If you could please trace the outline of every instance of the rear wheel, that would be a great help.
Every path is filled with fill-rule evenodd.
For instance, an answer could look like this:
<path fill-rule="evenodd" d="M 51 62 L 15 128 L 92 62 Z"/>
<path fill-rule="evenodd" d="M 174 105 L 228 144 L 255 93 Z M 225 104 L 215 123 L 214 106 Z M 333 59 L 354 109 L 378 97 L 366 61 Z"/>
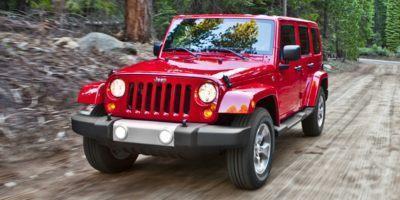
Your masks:
<path fill-rule="evenodd" d="M 250 126 L 249 140 L 247 145 L 241 148 L 227 150 L 227 163 L 229 176 L 232 182 L 238 187 L 244 189 L 250 189 L 250 190 L 259 188 L 264 185 L 270 173 L 275 141 L 275 137 L 272 119 L 268 111 L 262 108 L 258 108 L 250 115 L 236 117 L 233 122 L 232 126 L 241 127 Z"/>
<path fill-rule="evenodd" d="M 325 119 L 326 103 L 324 91 L 321 88 L 318 95 L 318 99 L 313 111 L 313 113 L 311 114 L 306 118 L 302 121 L 302 127 L 304 135 L 313 137 L 318 136 L 321 134 L 324 126 Z"/>
<path fill-rule="evenodd" d="M 95 140 L 90 138 L 84 137 L 83 142 L 84 151 L 86 158 L 91 166 L 101 172 L 106 173 L 116 173 L 124 171 L 130 168 L 138 157 L 138 154 L 133 154 L 125 152 L 120 151 L 116 149 L 112 149 L 107 146 L 100 144 Z"/>

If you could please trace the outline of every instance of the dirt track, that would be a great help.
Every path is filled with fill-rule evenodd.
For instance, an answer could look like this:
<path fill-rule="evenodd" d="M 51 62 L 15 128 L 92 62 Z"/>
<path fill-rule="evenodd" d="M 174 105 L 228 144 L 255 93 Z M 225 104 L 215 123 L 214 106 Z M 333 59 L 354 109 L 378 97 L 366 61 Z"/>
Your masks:
<path fill-rule="evenodd" d="M 241 191 L 232 186 L 228 179 L 223 157 L 217 157 L 210 160 L 192 161 L 150 157 L 141 157 L 130 171 L 116 175 L 107 175 L 101 174 L 91 168 L 85 159 L 79 142 L 68 151 L 59 153 L 54 156 L 14 163 L 1 163 L 0 182 L 5 183 L 12 181 L 18 185 L 12 187 L 0 186 L 0 199 L 7 199 L 125 199 L 277 199 L 400 199 L 400 63 L 362 60 L 362 66 L 356 71 L 330 75 L 330 96 L 328 100 L 327 118 L 323 135 L 317 138 L 303 138 L 300 125 L 279 137 L 271 176 L 264 187 L 256 191 Z"/>

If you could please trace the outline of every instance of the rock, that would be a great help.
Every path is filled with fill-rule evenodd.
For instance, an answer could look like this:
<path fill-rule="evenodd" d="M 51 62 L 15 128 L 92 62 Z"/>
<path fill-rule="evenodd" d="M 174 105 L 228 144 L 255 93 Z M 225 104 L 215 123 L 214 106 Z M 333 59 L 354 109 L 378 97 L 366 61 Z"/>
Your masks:
<path fill-rule="evenodd" d="M 62 132 L 58 132 L 55 140 L 62 140 L 66 138 L 66 134 L 63 130 Z"/>
<path fill-rule="evenodd" d="M 30 179 L 34 179 L 38 177 L 38 175 L 33 175 L 29 176 Z"/>
<path fill-rule="evenodd" d="M 109 35 L 101 33 L 95 32 L 91 33 L 90 33 L 78 40 L 79 48 L 84 51 L 89 51 L 93 49 L 95 49 L 101 52 L 106 52 L 117 51 L 127 53 L 131 53 L 131 54 L 136 52 L 136 50 L 133 44 L 123 42 Z"/>
<path fill-rule="evenodd" d="M 17 43 L 17 48 L 21 49 L 22 50 L 27 50 L 28 49 L 27 45 L 28 47 L 28 43 L 26 42 L 20 42 L 22 43 Z"/>
<path fill-rule="evenodd" d="M 17 185 L 17 183 L 15 182 L 8 182 L 3 185 L 6 187 L 13 187 Z"/>
<path fill-rule="evenodd" d="M 11 89 L 11 93 L 14 99 L 14 102 L 17 103 L 23 103 L 20 91 L 20 89 Z"/>
<path fill-rule="evenodd" d="M 5 122 L 6 118 L 4 114 L 0 113 L 0 124 L 6 123 Z"/>
<path fill-rule="evenodd" d="M 41 137 L 41 138 L 38 139 L 38 143 L 42 143 L 46 142 L 46 139 Z"/>
<path fill-rule="evenodd" d="M 74 172 L 70 171 L 68 173 L 67 171 L 64 175 L 64 176 L 69 177 L 73 176 L 74 174 Z"/>
<path fill-rule="evenodd" d="M 58 38 L 56 42 L 54 44 L 61 47 L 72 49 L 78 48 L 79 46 L 79 44 L 75 41 L 76 40 L 70 37 L 60 37 L 62 38 Z"/>
<path fill-rule="evenodd" d="M 137 57 L 137 56 L 128 55 L 124 55 L 120 57 L 119 58 L 119 59 L 122 63 L 126 65 L 130 65 L 134 64 L 138 62 Z"/>
<path fill-rule="evenodd" d="M 45 122 L 45 117 L 41 116 L 40 115 L 37 119 L 39 125 L 43 125 Z"/>
<path fill-rule="evenodd" d="M 333 71 L 336 69 L 334 67 L 328 64 L 324 64 L 323 66 L 326 71 L 331 72 L 329 71 Z"/>

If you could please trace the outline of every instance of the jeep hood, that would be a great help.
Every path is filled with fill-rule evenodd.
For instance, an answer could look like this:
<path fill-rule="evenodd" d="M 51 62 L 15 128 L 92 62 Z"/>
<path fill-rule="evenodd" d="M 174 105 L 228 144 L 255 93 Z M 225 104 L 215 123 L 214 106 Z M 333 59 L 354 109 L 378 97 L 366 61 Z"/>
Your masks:
<path fill-rule="evenodd" d="M 217 79 L 221 79 L 223 75 L 227 75 L 231 80 L 232 82 L 243 77 L 249 78 L 253 76 L 257 76 L 263 73 L 267 73 L 275 68 L 272 64 L 272 61 L 268 58 L 261 60 L 222 60 L 222 62 L 217 59 L 185 59 L 175 60 L 171 59 L 167 61 L 162 59 L 157 59 L 143 62 L 126 67 L 117 71 L 115 75 L 122 74 L 147 74 L 181 76 L 188 76 L 208 78 Z"/>

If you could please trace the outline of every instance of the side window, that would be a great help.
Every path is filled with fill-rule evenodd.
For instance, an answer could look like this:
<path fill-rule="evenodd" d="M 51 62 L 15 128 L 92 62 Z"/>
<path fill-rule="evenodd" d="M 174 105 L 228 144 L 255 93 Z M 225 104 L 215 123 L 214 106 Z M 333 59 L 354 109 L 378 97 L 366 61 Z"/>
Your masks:
<path fill-rule="evenodd" d="M 317 29 L 313 28 L 312 30 L 311 28 L 312 38 L 313 44 L 314 54 L 319 54 L 320 52 L 320 46 L 319 37 Z"/>
<path fill-rule="evenodd" d="M 306 27 L 299 27 L 300 40 L 301 48 L 301 53 L 302 55 L 306 55 L 310 53 L 310 45 L 308 32 L 308 28 Z"/>
<path fill-rule="evenodd" d="M 294 45 L 296 44 L 295 37 L 295 31 L 294 26 L 290 25 L 285 25 L 281 26 L 281 36 L 280 47 L 282 52 L 284 46 L 287 45 Z"/>

